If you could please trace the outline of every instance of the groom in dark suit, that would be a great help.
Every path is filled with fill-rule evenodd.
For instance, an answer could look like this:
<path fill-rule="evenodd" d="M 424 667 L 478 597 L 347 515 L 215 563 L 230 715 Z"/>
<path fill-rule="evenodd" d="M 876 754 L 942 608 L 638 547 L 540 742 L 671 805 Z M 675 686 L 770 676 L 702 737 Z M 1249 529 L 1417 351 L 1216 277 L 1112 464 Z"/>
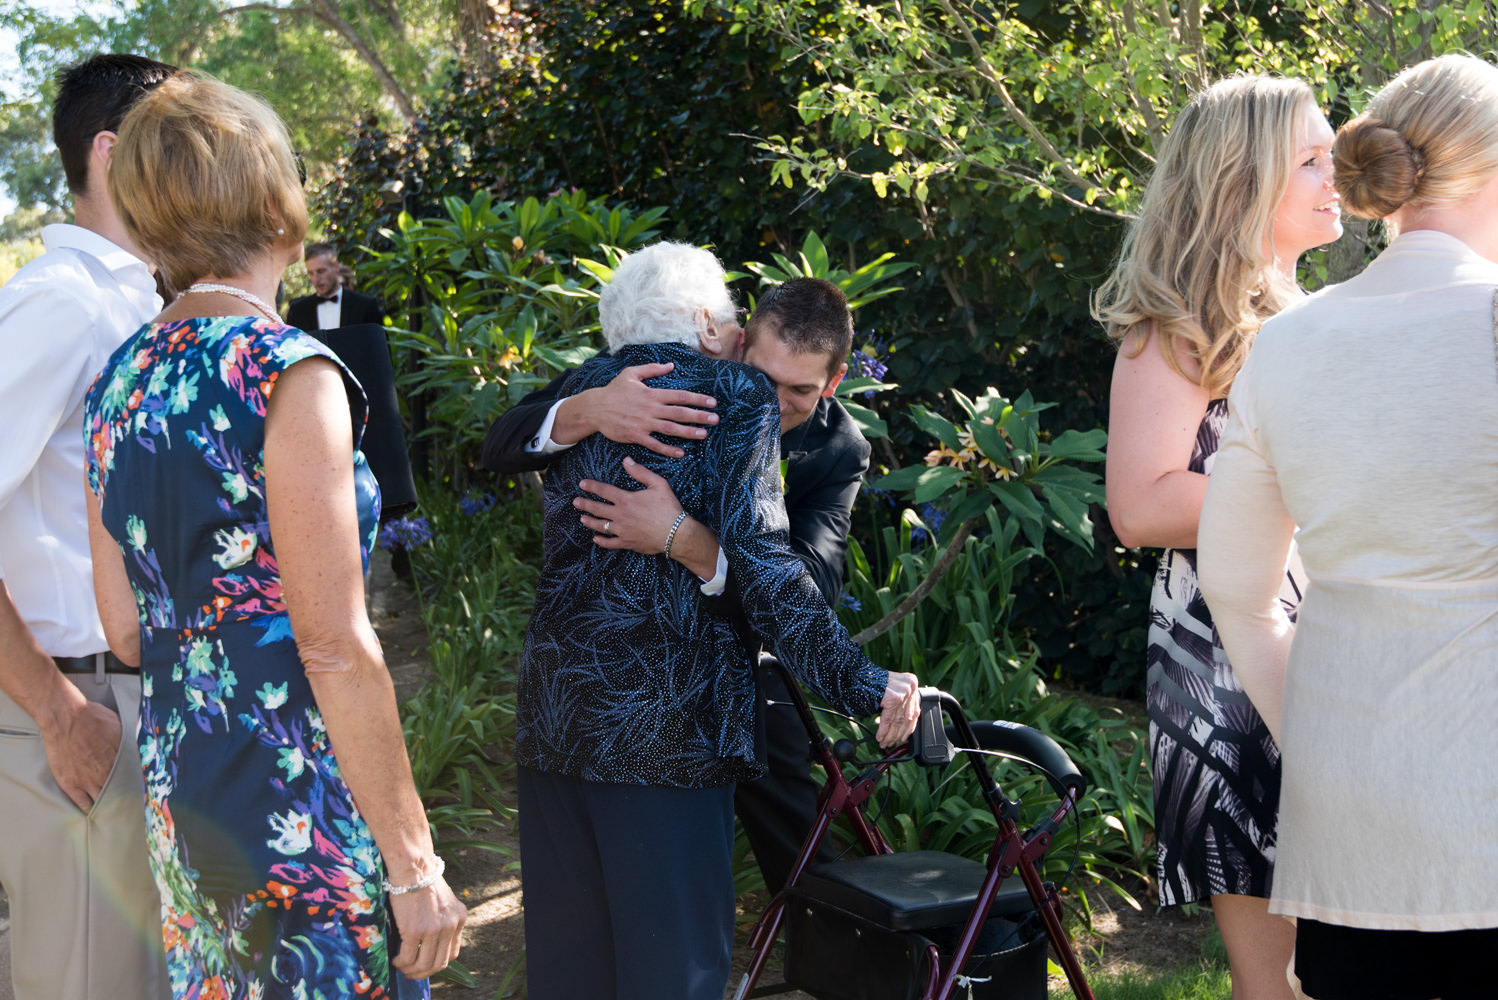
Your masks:
<path fill-rule="evenodd" d="M 819 279 L 793 279 L 766 292 L 746 326 L 743 360 L 766 374 L 776 389 L 781 416 L 781 452 L 791 545 L 830 606 L 840 597 L 851 510 L 869 461 L 870 447 L 832 392 L 845 373 L 853 327 L 845 296 L 833 283 Z M 645 385 L 645 380 L 668 372 L 670 367 L 645 365 L 625 370 L 609 384 L 558 400 L 558 390 L 566 375 L 524 399 L 492 425 L 482 449 L 485 466 L 504 474 L 543 468 L 553 456 L 592 433 L 677 458 L 681 450 L 658 437 L 700 438 L 714 419 L 708 398 Z M 760 695 L 775 704 L 764 714 L 768 776 L 738 785 L 734 805 L 771 892 L 782 888 L 815 815 L 819 786 L 809 775 L 808 740 L 776 670 L 759 671 Z M 636 463 L 630 474 L 646 488 L 631 493 L 599 482 L 582 488 L 608 502 L 580 499 L 577 504 L 600 546 L 654 553 L 680 507 L 665 480 Z M 726 562 L 711 531 L 688 517 L 676 534 L 671 557 L 696 572 L 709 594 L 723 590 Z"/>
<path fill-rule="evenodd" d="M 306 270 L 315 290 L 314 294 L 293 300 L 286 312 L 287 323 L 304 331 L 317 331 L 366 323 L 383 324 L 383 314 L 376 299 L 344 287 L 336 246 L 330 243 L 321 242 L 307 245 L 304 257 Z"/>

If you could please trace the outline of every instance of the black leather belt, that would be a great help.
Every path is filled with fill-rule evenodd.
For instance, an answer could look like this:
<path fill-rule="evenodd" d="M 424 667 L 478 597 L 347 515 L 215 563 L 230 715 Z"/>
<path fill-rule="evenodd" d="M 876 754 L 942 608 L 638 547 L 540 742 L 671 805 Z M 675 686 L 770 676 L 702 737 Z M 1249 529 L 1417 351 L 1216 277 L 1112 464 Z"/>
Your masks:
<path fill-rule="evenodd" d="M 97 672 L 99 655 L 104 658 L 104 673 L 138 673 L 136 669 L 125 664 L 111 652 L 88 656 L 70 657 L 53 657 L 55 663 L 64 674 L 88 674 Z"/>

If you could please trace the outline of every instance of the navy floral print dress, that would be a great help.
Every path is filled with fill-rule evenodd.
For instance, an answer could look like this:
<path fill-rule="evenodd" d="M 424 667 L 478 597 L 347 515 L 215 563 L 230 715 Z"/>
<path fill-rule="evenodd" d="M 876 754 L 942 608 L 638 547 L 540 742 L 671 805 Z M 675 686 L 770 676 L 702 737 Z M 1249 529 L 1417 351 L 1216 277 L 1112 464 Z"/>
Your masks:
<path fill-rule="evenodd" d="M 116 352 L 87 395 L 85 428 L 89 483 L 100 499 L 103 524 L 122 550 L 140 615 L 143 695 L 137 736 L 146 785 L 146 819 L 151 866 L 162 896 L 162 935 L 175 999 L 238 1000 L 427 997 L 427 983 L 407 980 L 389 964 L 400 948 L 381 887 L 384 863 L 341 775 L 293 641 L 268 524 L 263 463 L 266 407 L 281 371 L 308 357 L 333 357 L 321 343 L 289 326 L 241 317 L 217 317 L 146 326 Z M 350 447 L 359 504 L 360 545 L 366 559 L 376 526 L 378 491 L 356 444 L 364 423 L 363 393 L 345 370 L 356 436 Z"/>

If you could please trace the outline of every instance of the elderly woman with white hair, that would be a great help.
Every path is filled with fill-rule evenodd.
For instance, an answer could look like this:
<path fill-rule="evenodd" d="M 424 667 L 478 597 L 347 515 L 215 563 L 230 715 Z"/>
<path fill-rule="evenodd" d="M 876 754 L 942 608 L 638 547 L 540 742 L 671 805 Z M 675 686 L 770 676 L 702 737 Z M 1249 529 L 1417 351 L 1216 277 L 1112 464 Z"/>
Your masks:
<path fill-rule="evenodd" d="M 748 624 L 813 691 L 838 708 L 863 716 L 880 711 L 879 742 L 892 746 L 912 732 L 918 703 L 914 675 L 880 670 L 851 641 L 790 549 L 779 475 L 779 417 L 774 390 L 760 372 L 727 360 L 740 336 L 721 267 L 710 252 L 662 242 L 626 258 L 601 296 L 600 319 L 609 350 L 576 370 L 563 389 L 569 395 L 607 383 L 626 367 L 655 362 L 675 365 L 654 383 L 716 398 L 720 423 L 705 438 L 679 441 L 685 457 L 673 460 L 593 434 L 550 465 L 545 482 L 545 561 L 520 663 L 516 742 L 526 914 L 527 976 L 532 1000 L 603 998 L 720 1000 L 728 979 L 734 915 L 731 863 L 734 785 L 765 771 L 756 742 L 755 686 L 750 658 L 734 624 L 738 605 L 704 594 L 700 580 L 669 558 L 671 536 L 662 557 L 598 547 L 571 505 L 583 478 L 634 490 L 625 460 L 648 466 L 668 480 L 687 514 L 710 527 L 719 538 Z"/>

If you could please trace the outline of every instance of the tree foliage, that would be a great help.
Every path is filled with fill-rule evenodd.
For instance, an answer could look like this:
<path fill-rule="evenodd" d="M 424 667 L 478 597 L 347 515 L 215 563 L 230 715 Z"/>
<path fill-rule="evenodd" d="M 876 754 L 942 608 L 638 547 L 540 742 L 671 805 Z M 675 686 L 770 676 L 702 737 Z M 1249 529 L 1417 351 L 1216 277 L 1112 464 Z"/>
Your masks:
<path fill-rule="evenodd" d="M 442 204 L 443 214 L 419 220 L 403 212 L 385 235 L 391 249 L 378 253 L 363 267 L 363 277 L 395 308 L 392 338 L 399 385 L 409 404 L 418 403 L 424 426 L 416 429 L 418 437 L 437 441 L 441 457 L 430 463 L 436 479 L 465 486 L 476 469 L 484 433 L 498 414 L 563 368 L 581 361 L 596 350 L 598 292 L 619 255 L 658 237 L 661 208 L 639 212 L 586 199 L 580 194 L 559 194 L 544 201 L 494 202 L 485 191 L 468 200 L 450 197 Z"/>
<path fill-rule="evenodd" d="M 812 82 L 797 97 L 802 122 L 826 127 L 814 133 L 766 135 L 763 146 L 777 157 L 776 179 L 819 186 L 847 174 L 869 181 L 882 198 L 892 189 L 928 203 L 932 179 L 945 176 L 1013 197 L 1060 198 L 1080 210 L 1127 217 L 1175 110 L 1210 81 L 1241 70 L 1301 77 L 1311 84 L 1323 106 L 1347 110 L 1347 92 L 1377 85 L 1402 66 L 1436 52 L 1490 47 L 1495 13 L 1483 0 L 1454 3 L 1412 0 L 1379 5 L 1311 1 L 1150 4 L 1136 0 L 1081 0 L 1051 5 L 1032 0 L 994 4 L 957 0 L 905 0 L 876 4 L 845 0 L 688 0 L 688 9 L 773 36 L 785 61 L 801 60 Z M 874 168 L 857 166 L 842 152 L 867 143 L 883 148 L 888 162 Z"/>
<path fill-rule="evenodd" d="M 140 0 L 113 8 L 87 7 L 70 14 L 53 13 L 19 0 L 0 0 L 0 24 L 20 36 L 21 78 L 10 83 L 21 95 L 0 109 L 0 181 L 22 207 L 66 205 L 66 192 L 50 138 L 49 109 L 54 94 L 53 75 L 58 68 L 101 51 L 134 52 L 177 65 L 195 67 L 265 97 L 286 120 L 296 144 L 316 173 L 333 159 L 350 125 L 371 113 L 388 118 L 410 117 L 442 78 L 441 67 L 475 48 L 474 36 L 464 34 L 461 11 L 473 5 L 467 0 L 320 0 L 235 3 L 230 0 Z"/>
<path fill-rule="evenodd" d="M 506 22 L 501 60 L 486 66 L 461 65 L 409 128 L 389 129 L 380 122 L 361 121 L 320 200 L 332 230 L 346 243 L 367 242 L 393 213 L 377 198 L 379 185 L 400 177 L 420 208 L 485 189 L 501 198 L 524 198 L 572 188 L 638 205 L 670 204 L 676 239 L 712 243 L 726 260 L 753 258 L 768 244 L 786 253 L 812 228 L 845 246 L 867 243 L 880 228 L 858 218 L 877 210 L 876 199 L 851 183 L 809 198 L 770 185 L 770 165 L 744 133 L 791 126 L 795 88 L 763 43 L 732 31 L 732 26 L 691 18 L 676 0 L 640 0 L 632 3 L 562 0 L 532 8 Z M 841 223 L 835 233 L 822 224 L 832 216 Z"/>

